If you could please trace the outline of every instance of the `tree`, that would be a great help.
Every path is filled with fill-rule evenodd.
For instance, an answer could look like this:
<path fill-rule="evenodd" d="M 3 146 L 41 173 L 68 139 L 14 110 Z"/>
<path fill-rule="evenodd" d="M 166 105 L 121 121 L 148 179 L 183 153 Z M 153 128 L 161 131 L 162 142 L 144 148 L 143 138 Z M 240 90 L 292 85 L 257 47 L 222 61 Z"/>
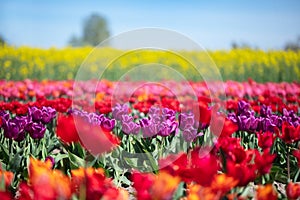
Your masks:
<path fill-rule="evenodd" d="M 287 50 L 298 51 L 300 50 L 300 36 L 297 37 L 299 38 L 295 41 L 286 43 L 284 48 L 287 52 Z"/>
<path fill-rule="evenodd" d="M 104 40 L 108 38 L 110 34 L 109 35 L 108 27 L 106 19 L 102 16 L 97 14 L 93 14 L 85 20 L 83 26 L 83 30 L 82 37 L 77 37 L 73 35 L 70 40 L 69 43 L 70 45 L 75 46 L 90 45 L 95 46 L 97 45 Z"/>
<path fill-rule="evenodd" d="M 240 43 L 238 43 L 234 41 L 231 43 L 231 48 L 234 49 L 258 49 L 258 47 L 254 47 L 250 45 L 249 44 L 244 42 Z"/>
<path fill-rule="evenodd" d="M 0 46 L 4 46 L 2 45 L 6 44 L 5 40 L 0 34 Z"/>
<path fill-rule="evenodd" d="M 83 35 L 83 41 L 94 46 L 98 45 L 101 42 L 109 37 L 109 32 L 107 28 L 107 26 L 106 19 L 96 14 L 92 14 L 85 22 L 84 26 Z"/>
<path fill-rule="evenodd" d="M 83 44 L 83 43 L 82 39 L 77 37 L 78 36 L 73 35 L 69 41 L 69 44 L 74 47 L 82 46 Z"/>

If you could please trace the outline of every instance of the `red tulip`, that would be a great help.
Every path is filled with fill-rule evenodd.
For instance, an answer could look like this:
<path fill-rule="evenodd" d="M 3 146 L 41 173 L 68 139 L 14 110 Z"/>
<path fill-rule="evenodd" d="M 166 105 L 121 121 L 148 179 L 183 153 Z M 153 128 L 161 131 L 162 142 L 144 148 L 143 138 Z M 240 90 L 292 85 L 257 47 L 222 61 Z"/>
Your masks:
<path fill-rule="evenodd" d="M 18 199 L 23 200 L 32 200 L 35 198 L 33 197 L 34 195 L 32 191 L 30 186 L 25 182 L 21 182 L 19 186 L 19 190 L 18 191 L 20 195 L 20 198 Z"/>
<path fill-rule="evenodd" d="M 78 118 L 76 121 L 77 125 L 76 127 L 79 135 L 81 144 L 91 153 L 95 155 L 101 154 L 110 151 L 120 143 L 119 139 L 110 132 L 106 131 L 102 128 L 99 126 L 91 124 L 87 122 L 82 119 Z"/>
<path fill-rule="evenodd" d="M 286 188 L 286 192 L 288 199 L 293 200 L 299 199 L 300 195 L 300 184 L 298 183 L 294 183 L 290 182 L 290 184 L 289 182 Z"/>
<path fill-rule="evenodd" d="M 75 126 L 74 119 L 72 115 L 65 115 L 59 114 L 58 117 L 57 124 L 57 128 L 56 133 L 59 138 L 65 143 L 69 144 L 73 142 L 79 142 L 79 137 Z"/>
<path fill-rule="evenodd" d="M 212 181 L 214 176 L 217 172 L 218 168 L 217 158 L 209 152 L 205 156 L 200 155 L 201 151 L 198 147 L 190 152 L 190 155 L 185 154 L 181 153 L 179 157 L 170 156 L 164 159 L 161 159 L 159 162 L 162 171 L 166 171 L 174 176 L 178 176 L 184 181 L 188 183 L 194 181 L 201 185 L 205 186 L 210 185 Z"/>
<path fill-rule="evenodd" d="M 209 108 L 207 104 L 203 102 L 199 102 L 199 121 L 202 125 L 206 126 L 210 124 L 211 118 L 211 112 L 212 114 L 211 108 Z"/>
<path fill-rule="evenodd" d="M 255 157 L 254 161 L 259 174 L 262 175 L 269 173 L 271 169 L 273 162 L 276 156 L 276 155 L 273 154 L 273 155 L 269 153 L 269 150 L 265 150 L 261 155 L 256 149 L 255 153 Z"/>
<path fill-rule="evenodd" d="M 237 180 L 238 180 L 238 186 L 246 186 L 249 182 L 254 181 L 256 177 L 255 172 L 256 168 L 254 164 L 249 164 L 244 162 L 239 164 L 236 163 L 232 161 L 228 160 L 227 163 L 226 170 L 227 168 L 227 175 L 232 177 Z"/>
<path fill-rule="evenodd" d="M 296 158 L 297 160 L 298 166 L 300 169 L 300 149 L 296 150 L 295 151 L 294 149 L 293 154 Z"/>
<path fill-rule="evenodd" d="M 13 199 L 11 193 L 3 191 L 0 191 L 0 199 L 3 200 L 12 200 Z"/>
<path fill-rule="evenodd" d="M 73 142 L 80 142 L 90 153 L 97 154 L 101 154 L 105 152 L 109 151 L 120 143 L 119 139 L 110 132 L 106 131 L 99 126 L 91 124 L 79 117 L 75 118 L 71 115 L 67 116 L 59 115 L 58 119 L 57 132 L 57 136 L 65 143 L 69 144 Z"/>
<path fill-rule="evenodd" d="M 264 150 L 265 149 L 270 149 L 273 144 L 276 137 L 273 132 L 268 131 L 266 132 L 258 132 L 257 135 L 258 139 L 258 143 L 259 147 L 260 147 Z"/>
<path fill-rule="evenodd" d="M 89 168 L 78 168 L 80 169 L 72 170 L 71 173 L 72 177 L 71 178 L 71 184 L 72 192 L 80 196 L 80 192 L 85 191 L 85 196 L 87 200 L 100 199 L 121 199 L 119 200 L 127 199 L 126 196 L 126 191 L 125 193 L 120 189 L 115 188 L 115 187 L 112 182 L 111 179 L 106 178 L 105 175 L 104 170 L 100 168 L 99 169 Z M 83 188 L 86 190 L 81 190 Z"/>
<path fill-rule="evenodd" d="M 222 137 L 230 136 L 235 132 L 238 130 L 238 125 L 233 122 L 232 121 L 228 119 L 224 116 L 220 114 L 214 114 L 212 118 L 211 125 L 210 130 L 211 128 L 212 133 L 217 136 Z"/>
<path fill-rule="evenodd" d="M 139 172 L 135 172 L 131 175 L 132 183 L 133 181 L 133 186 L 135 189 L 137 193 L 137 199 L 150 200 L 152 199 L 151 196 L 149 189 L 153 185 L 155 178 L 153 174 L 143 174 Z"/>
<path fill-rule="evenodd" d="M 218 140 L 216 144 L 216 147 L 219 149 L 223 149 L 221 150 L 228 154 L 230 152 L 234 151 L 234 149 L 241 148 L 242 148 L 241 145 L 241 140 L 240 138 L 226 137 L 222 137 L 218 138 Z"/>
<path fill-rule="evenodd" d="M 292 143 L 296 142 L 300 140 L 300 126 L 294 127 L 294 126 L 289 124 L 288 122 L 284 122 L 282 125 L 282 133 L 278 135 L 284 142 L 288 143 Z"/>

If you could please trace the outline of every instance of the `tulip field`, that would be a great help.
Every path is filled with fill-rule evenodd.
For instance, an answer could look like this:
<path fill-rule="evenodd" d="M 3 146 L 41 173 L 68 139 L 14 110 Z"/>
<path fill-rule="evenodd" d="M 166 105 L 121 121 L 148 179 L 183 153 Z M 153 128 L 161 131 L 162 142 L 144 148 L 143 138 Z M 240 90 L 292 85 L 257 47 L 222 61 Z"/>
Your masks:
<path fill-rule="evenodd" d="M 112 80 L 74 80 L 76 71 L 90 49 L 86 48 L 40 50 L 27 47 L 16 48 L 3 46 L 0 53 L 0 200 L 12 199 L 29 200 L 52 200 L 115 199 L 162 200 L 177 199 L 184 200 L 255 199 L 259 200 L 300 199 L 300 52 L 267 52 L 256 50 L 239 50 L 210 52 L 225 80 L 221 83 L 217 81 L 206 82 L 191 76 L 187 83 L 169 80 L 162 80 L 157 84 L 147 84 L 141 80 L 136 81 L 130 80 L 120 82 L 114 79 L 120 76 L 126 69 L 121 65 L 131 65 L 135 60 L 123 61 L 114 65 L 107 75 Z M 166 63 L 184 73 L 184 63 L 177 65 Z M 148 55 L 141 58 L 153 62 L 160 59 Z M 105 52 L 110 55 L 119 50 L 110 49 Z M 132 93 L 129 88 L 135 89 Z"/>

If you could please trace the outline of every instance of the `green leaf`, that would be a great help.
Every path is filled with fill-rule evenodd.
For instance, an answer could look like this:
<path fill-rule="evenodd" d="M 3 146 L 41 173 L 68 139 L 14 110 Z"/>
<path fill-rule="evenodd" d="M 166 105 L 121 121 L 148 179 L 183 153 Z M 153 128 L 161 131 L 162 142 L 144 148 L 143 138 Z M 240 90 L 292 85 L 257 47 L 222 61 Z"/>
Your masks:
<path fill-rule="evenodd" d="M 111 166 L 112 164 L 113 169 L 116 171 L 122 171 L 123 169 L 118 165 L 119 161 L 119 159 L 112 158 L 110 155 L 108 158 L 107 156 L 107 158 L 109 162 Z"/>
<path fill-rule="evenodd" d="M 119 178 L 119 182 L 120 182 L 127 185 L 131 185 L 131 181 L 126 178 L 128 177 L 124 176 L 120 176 Z"/>
<path fill-rule="evenodd" d="M 68 155 L 66 154 L 58 154 L 54 156 L 53 154 L 52 156 L 55 160 L 56 164 L 57 163 L 61 160 L 68 157 Z"/>
<path fill-rule="evenodd" d="M 5 191 L 6 190 L 5 186 L 5 182 L 4 173 L 0 176 L 0 191 Z"/>
<path fill-rule="evenodd" d="M 279 182 L 284 183 L 288 182 L 287 181 L 287 174 L 284 173 L 284 169 L 281 168 L 281 167 L 273 165 L 271 169 L 271 171 L 270 175 L 275 177 L 274 178 L 274 179 Z"/>
<path fill-rule="evenodd" d="M 184 182 L 180 182 L 180 183 L 177 188 L 173 196 L 173 199 L 178 200 L 182 197 L 184 196 L 184 190 L 185 192 L 184 186 Z"/>
<path fill-rule="evenodd" d="M 146 155 L 149 161 L 150 165 L 150 166 L 152 170 L 153 171 L 157 172 L 158 170 L 158 165 L 156 161 L 153 157 L 152 154 L 148 153 L 150 152 L 145 152 Z"/>
<path fill-rule="evenodd" d="M 126 164 L 127 164 L 131 167 L 134 168 L 138 168 L 137 159 L 138 158 L 132 158 L 124 157 L 123 159 L 125 160 Z"/>
<path fill-rule="evenodd" d="M 98 160 L 98 155 L 97 157 L 93 157 L 93 159 L 92 160 L 87 162 L 87 167 L 93 167 L 96 163 Z"/>
<path fill-rule="evenodd" d="M 0 156 L 1 154 L 1 158 L 3 158 L 3 161 L 8 162 L 10 156 L 8 150 L 8 148 L 4 147 L 4 145 L 0 143 L 1 151 Z"/>
<path fill-rule="evenodd" d="M 18 155 L 20 154 L 15 154 L 15 155 L 9 164 L 10 166 L 10 170 L 14 172 L 16 172 L 19 168 L 21 166 L 20 163 L 21 165 L 22 156 Z"/>
<path fill-rule="evenodd" d="M 85 165 L 85 160 L 70 152 L 68 152 L 69 156 L 69 159 L 71 164 L 71 168 L 73 168 L 84 167 Z"/>
<path fill-rule="evenodd" d="M 74 147 L 75 145 L 75 149 L 78 156 L 79 155 L 81 157 L 85 157 L 86 155 L 85 149 L 78 143 L 75 143 Z"/>

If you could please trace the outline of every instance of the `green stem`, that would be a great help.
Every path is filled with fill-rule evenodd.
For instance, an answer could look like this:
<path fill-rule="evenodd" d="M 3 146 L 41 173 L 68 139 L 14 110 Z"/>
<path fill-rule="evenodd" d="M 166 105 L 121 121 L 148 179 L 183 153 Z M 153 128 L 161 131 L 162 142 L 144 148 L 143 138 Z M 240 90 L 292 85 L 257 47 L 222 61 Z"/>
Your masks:
<path fill-rule="evenodd" d="M 287 166 L 288 180 L 289 183 L 290 179 L 290 159 L 289 156 L 290 158 L 289 153 L 290 149 L 288 145 L 287 154 Z"/>
<path fill-rule="evenodd" d="M 299 176 L 300 172 L 300 168 L 299 168 L 294 178 L 294 182 L 297 182 L 297 180 Z"/>
<path fill-rule="evenodd" d="M 11 139 L 9 139 L 9 151 L 10 155 L 14 155 L 13 148 L 13 140 Z"/>

